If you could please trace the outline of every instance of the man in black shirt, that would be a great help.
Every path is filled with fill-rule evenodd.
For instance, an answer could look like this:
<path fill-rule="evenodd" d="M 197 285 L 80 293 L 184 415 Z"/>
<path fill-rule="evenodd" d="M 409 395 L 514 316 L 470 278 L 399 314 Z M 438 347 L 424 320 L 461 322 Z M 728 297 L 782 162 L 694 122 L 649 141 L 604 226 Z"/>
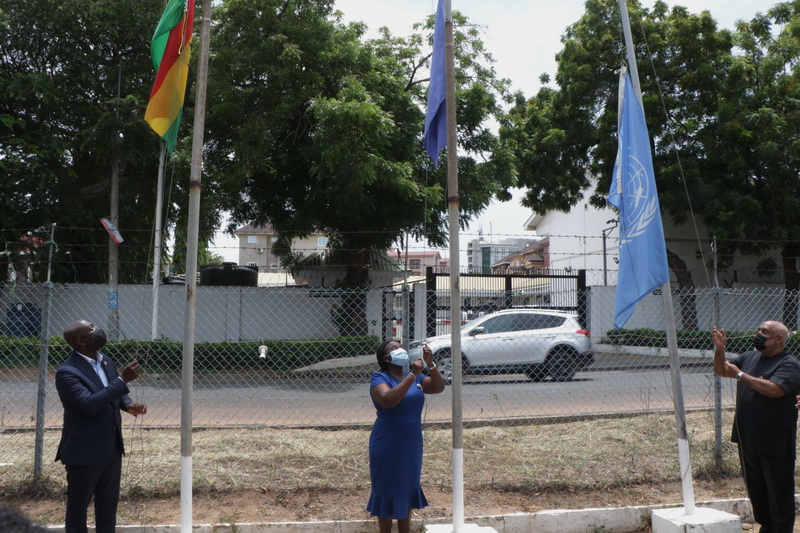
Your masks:
<path fill-rule="evenodd" d="M 726 360 L 725 355 L 726 333 L 724 329 L 713 329 L 712 336 L 715 348 L 714 357 L 714 370 L 717 375 L 737 380 L 736 414 L 733 425 L 732 440 L 738 444 L 741 465 L 745 483 L 752 506 L 755 519 L 761 526 L 760 533 L 792 533 L 795 515 L 794 481 L 797 411 L 795 398 L 800 391 L 800 362 L 784 350 L 789 333 L 785 325 L 776 321 L 764 321 L 753 338 L 754 351 L 749 351 Z"/>

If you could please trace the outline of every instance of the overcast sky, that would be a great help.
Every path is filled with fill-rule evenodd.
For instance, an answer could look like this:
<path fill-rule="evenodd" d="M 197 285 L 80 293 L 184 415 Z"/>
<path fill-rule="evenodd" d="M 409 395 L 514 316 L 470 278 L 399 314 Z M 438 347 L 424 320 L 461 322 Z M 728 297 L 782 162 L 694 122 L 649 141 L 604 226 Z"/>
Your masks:
<path fill-rule="evenodd" d="M 483 38 L 485 44 L 496 61 L 496 70 L 499 76 L 510 79 L 514 90 L 521 90 L 529 97 L 539 89 L 539 75 L 547 72 L 552 78 L 556 71 L 555 55 L 561 48 L 561 37 L 566 27 L 577 21 L 584 12 L 584 1 L 577 0 L 451 0 L 453 9 L 461 12 L 473 22 L 485 27 Z M 396 35 L 408 35 L 414 23 L 423 21 L 426 16 L 435 12 L 437 0 L 336 0 L 337 8 L 344 13 L 344 21 L 364 21 L 369 29 L 368 36 L 375 36 L 379 27 L 386 26 Z M 508 236 L 522 236 L 524 223 L 530 215 L 530 211 L 520 206 L 518 193 L 513 201 L 505 203 L 495 202 L 462 235 L 462 243 L 475 237 L 479 228 L 498 239 Z M 668 1 L 668 5 L 683 5 L 696 14 L 707 9 L 722 27 L 732 28 L 737 20 L 749 20 L 758 12 L 764 12 L 777 2 L 770 0 L 694 0 Z M 238 261 L 236 240 L 219 235 L 215 243 L 219 252 L 228 260 Z M 643 0 L 643 6 L 652 7 L 656 0 Z"/>

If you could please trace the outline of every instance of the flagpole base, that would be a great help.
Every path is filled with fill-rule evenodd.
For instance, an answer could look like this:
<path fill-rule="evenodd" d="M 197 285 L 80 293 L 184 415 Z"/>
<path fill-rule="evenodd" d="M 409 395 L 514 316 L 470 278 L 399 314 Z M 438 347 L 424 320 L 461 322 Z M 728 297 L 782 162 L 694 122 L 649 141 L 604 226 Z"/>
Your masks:
<path fill-rule="evenodd" d="M 742 533 L 741 520 L 739 516 L 709 508 L 696 508 L 692 514 L 686 514 L 685 507 L 653 510 L 651 516 L 653 533 Z"/>

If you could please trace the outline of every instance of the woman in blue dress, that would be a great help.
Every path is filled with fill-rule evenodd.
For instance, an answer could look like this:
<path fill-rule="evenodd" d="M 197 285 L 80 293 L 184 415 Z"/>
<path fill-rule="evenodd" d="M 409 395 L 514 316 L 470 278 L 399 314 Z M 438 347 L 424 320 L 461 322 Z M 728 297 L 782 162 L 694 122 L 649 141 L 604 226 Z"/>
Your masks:
<path fill-rule="evenodd" d="M 371 375 L 370 394 L 377 412 L 377 417 L 370 436 L 369 455 L 371 483 L 372 490 L 366 510 L 378 519 L 380 533 L 390 533 L 393 519 L 397 520 L 399 533 L 408 533 L 410 526 L 410 510 L 423 508 L 428 504 L 420 485 L 422 458 L 422 438 L 421 415 L 424 404 L 424 394 L 436 394 L 444 391 L 444 381 L 433 360 L 432 353 L 428 346 L 423 347 L 423 358 L 410 362 L 410 372 L 404 372 L 404 366 L 409 365 L 408 354 L 398 341 L 386 341 L 379 347 L 376 354 L 380 370 Z M 421 373 L 424 367 L 428 367 L 429 375 L 424 377 Z"/>

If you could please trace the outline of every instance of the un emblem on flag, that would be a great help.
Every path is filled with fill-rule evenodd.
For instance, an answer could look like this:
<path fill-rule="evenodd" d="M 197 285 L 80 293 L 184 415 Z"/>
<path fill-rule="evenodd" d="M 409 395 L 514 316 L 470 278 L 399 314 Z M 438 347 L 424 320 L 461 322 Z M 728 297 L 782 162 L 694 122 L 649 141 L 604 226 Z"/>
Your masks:
<path fill-rule="evenodd" d="M 654 180 L 649 178 L 647 168 L 635 157 L 629 154 L 627 163 L 629 183 L 629 193 L 626 198 L 628 227 L 625 236 L 625 242 L 633 240 L 645 233 L 659 211 L 659 207 L 657 193 L 654 189 Z"/>

